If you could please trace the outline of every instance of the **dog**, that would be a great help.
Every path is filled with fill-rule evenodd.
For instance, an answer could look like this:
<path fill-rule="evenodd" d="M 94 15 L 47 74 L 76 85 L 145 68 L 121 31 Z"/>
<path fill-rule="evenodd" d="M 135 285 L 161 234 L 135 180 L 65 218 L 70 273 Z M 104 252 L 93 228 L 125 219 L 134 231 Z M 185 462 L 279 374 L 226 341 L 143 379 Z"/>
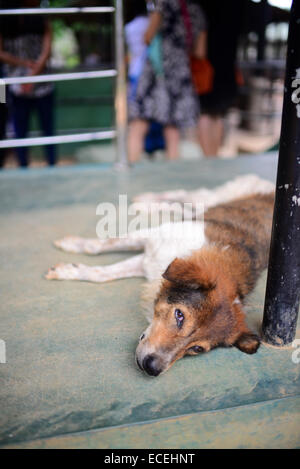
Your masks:
<path fill-rule="evenodd" d="M 56 247 L 68 252 L 94 254 L 116 251 L 145 251 L 124 261 L 108 266 L 88 266 L 81 264 L 60 264 L 50 269 L 46 275 L 47 279 L 88 281 L 102 283 L 122 278 L 145 277 L 149 281 L 143 293 L 150 324 L 141 336 L 136 351 L 136 362 L 139 368 L 151 376 L 155 377 L 166 371 L 178 360 L 186 355 L 197 355 L 219 347 L 235 347 L 248 354 L 254 354 L 260 346 L 260 338 L 247 327 L 243 306 L 247 295 L 253 290 L 261 272 L 267 268 L 274 202 L 274 184 L 252 175 L 245 175 L 237 178 L 214 190 L 200 189 L 191 193 L 179 191 L 156 194 L 143 194 L 135 198 L 135 202 L 147 201 L 180 202 L 205 203 L 204 221 L 192 220 L 162 225 L 155 228 L 129 233 L 126 238 L 106 239 L 87 239 L 76 237 L 66 237 L 54 243 Z"/>

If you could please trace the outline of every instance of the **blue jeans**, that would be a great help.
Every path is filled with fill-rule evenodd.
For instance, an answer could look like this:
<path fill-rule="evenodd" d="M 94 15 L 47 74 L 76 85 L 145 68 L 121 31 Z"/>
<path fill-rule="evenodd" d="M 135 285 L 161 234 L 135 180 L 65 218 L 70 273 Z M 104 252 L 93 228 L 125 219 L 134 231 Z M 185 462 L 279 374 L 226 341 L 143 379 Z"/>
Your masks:
<path fill-rule="evenodd" d="M 26 137 L 28 133 L 31 113 L 35 110 L 37 111 L 42 131 L 45 136 L 54 136 L 54 92 L 53 92 L 43 97 L 30 98 L 32 97 L 17 96 L 11 93 L 10 97 L 11 113 L 15 131 L 16 138 L 21 139 Z M 28 147 L 16 148 L 20 166 L 25 167 L 28 165 Z M 49 165 L 54 165 L 56 161 L 56 149 L 54 145 L 49 145 L 45 147 L 46 157 Z"/>

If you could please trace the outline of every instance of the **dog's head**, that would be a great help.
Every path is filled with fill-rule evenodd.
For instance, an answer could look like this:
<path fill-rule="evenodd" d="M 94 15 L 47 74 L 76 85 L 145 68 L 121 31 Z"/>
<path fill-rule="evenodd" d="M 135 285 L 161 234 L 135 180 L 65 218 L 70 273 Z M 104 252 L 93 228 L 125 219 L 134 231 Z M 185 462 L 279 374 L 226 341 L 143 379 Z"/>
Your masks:
<path fill-rule="evenodd" d="M 197 355 L 210 350 L 218 346 L 235 346 L 244 352 L 250 354 L 255 353 L 259 346 L 259 338 L 246 327 L 242 306 L 237 295 L 237 286 L 233 281 L 224 254 L 218 250 L 209 249 L 186 259 L 175 259 L 169 266 L 163 275 L 163 280 L 154 305 L 154 316 L 151 324 L 142 335 L 136 351 L 136 361 L 140 368 L 151 376 L 157 376 L 168 369 L 176 361 L 186 355 Z"/>

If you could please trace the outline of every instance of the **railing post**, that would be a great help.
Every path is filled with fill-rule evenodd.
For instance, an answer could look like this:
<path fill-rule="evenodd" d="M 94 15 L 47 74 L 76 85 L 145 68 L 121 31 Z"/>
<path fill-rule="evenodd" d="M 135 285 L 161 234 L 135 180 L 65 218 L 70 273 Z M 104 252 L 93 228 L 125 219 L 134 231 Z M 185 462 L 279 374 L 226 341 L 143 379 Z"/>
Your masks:
<path fill-rule="evenodd" d="M 291 11 L 287 58 L 285 86 L 279 156 L 275 203 L 267 285 L 262 331 L 266 342 L 278 347 L 291 344 L 295 337 L 300 298 L 300 40 L 300 0 L 294 0 Z"/>
<path fill-rule="evenodd" d="M 123 0 L 115 0 L 115 36 L 116 58 L 116 64 L 117 74 L 116 85 L 115 108 L 116 114 L 117 148 L 116 167 L 121 169 L 128 168 L 127 147 L 127 101 L 126 78 L 125 55 L 124 30 L 123 15 Z"/>
<path fill-rule="evenodd" d="M 259 6 L 260 6 L 259 21 L 259 29 L 257 49 L 257 61 L 264 61 L 265 59 L 266 37 L 266 29 L 271 10 L 271 6 L 268 2 L 267 0 L 262 0 Z"/>

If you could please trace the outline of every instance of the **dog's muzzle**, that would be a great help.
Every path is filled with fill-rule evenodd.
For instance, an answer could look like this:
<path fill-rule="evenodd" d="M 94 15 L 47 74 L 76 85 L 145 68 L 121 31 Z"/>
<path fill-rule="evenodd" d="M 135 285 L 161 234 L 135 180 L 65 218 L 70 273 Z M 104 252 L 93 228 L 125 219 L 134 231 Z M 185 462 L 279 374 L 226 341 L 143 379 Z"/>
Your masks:
<path fill-rule="evenodd" d="M 138 357 L 139 356 L 136 356 L 136 360 L 137 364 L 141 370 L 145 372 L 150 376 L 157 377 L 163 370 L 160 364 L 160 359 L 156 356 L 153 354 L 151 355 L 147 355 L 140 361 Z"/>
<path fill-rule="evenodd" d="M 159 366 L 159 361 L 155 355 L 148 355 L 143 359 L 143 363 L 142 366 L 144 370 L 148 375 L 156 377 L 157 376 L 161 373 L 162 369 Z"/>
<path fill-rule="evenodd" d="M 151 332 L 151 326 L 149 326 L 144 332 L 141 336 L 139 343 L 137 347 L 135 356 L 137 364 L 141 370 L 148 374 L 149 376 L 156 377 L 163 372 L 166 368 L 166 358 L 159 348 L 154 347 L 153 344 L 149 343 L 148 337 Z"/>

